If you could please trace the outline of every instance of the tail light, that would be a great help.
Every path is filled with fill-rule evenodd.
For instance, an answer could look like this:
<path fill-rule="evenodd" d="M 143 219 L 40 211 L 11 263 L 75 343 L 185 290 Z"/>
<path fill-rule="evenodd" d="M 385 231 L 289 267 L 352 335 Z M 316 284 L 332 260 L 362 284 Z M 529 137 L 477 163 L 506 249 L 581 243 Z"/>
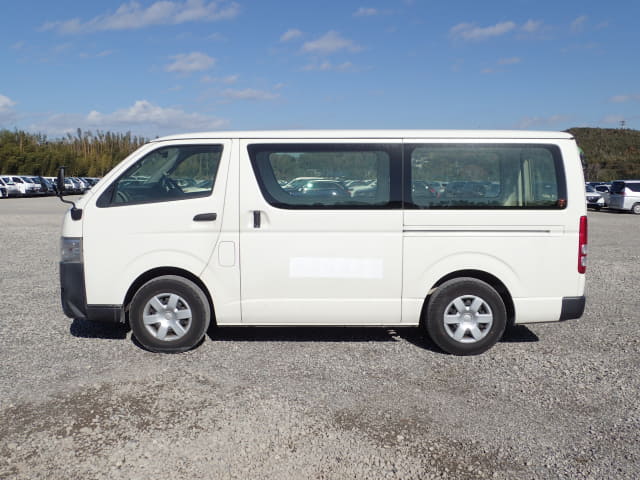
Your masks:
<path fill-rule="evenodd" d="M 587 217 L 583 216 L 580 218 L 579 235 L 578 265 L 578 272 L 582 274 L 586 273 L 587 257 L 587 246 L 588 238 Z"/>

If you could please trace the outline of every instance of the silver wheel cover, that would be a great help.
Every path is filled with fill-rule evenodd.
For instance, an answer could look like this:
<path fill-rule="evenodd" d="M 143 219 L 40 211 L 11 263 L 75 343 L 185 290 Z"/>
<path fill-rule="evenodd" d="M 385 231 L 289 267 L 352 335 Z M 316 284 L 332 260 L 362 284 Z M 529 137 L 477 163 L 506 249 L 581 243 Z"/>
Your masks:
<path fill-rule="evenodd" d="M 447 334 L 456 341 L 462 343 L 474 343 L 480 341 L 490 332 L 493 321 L 493 313 L 488 303 L 481 298 L 474 295 L 463 295 L 450 302 L 446 309 L 443 317 L 444 327 Z"/>
<path fill-rule="evenodd" d="M 180 339 L 187 333 L 191 326 L 192 322 L 192 311 L 186 300 L 174 293 L 162 293 L 154 296 L 146 303 L 143 312 L 143 324 L 147 331 L 155 338 L 162 341 L 174 341 Z"/>

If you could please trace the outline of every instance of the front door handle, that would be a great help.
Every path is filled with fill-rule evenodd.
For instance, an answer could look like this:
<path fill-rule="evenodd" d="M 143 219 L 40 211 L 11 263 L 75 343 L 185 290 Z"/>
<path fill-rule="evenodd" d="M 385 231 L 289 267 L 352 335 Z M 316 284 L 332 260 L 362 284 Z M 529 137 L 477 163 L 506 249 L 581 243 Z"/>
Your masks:
<path fill-rule="evenodd" d="M 199 221 L 197 222 L 204 221 L 214 221 L 218 218 L 216 213 L 201 213 L 203 214 L 198 214 L 193 217 L 193 221 Z"/>
<path fill-rule="evenodd" d="M 256 210 L 257 211 L 253 211 L 253 227 L 256 228 L 260 228 L 261 226 L 261 212 Z"/>

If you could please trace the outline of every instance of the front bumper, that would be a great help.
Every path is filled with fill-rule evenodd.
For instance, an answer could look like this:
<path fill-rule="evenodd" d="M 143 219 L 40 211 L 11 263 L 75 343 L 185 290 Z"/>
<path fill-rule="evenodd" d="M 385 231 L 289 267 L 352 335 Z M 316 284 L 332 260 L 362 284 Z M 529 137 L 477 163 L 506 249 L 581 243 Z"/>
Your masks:
<path fill-rule="evenodd" d="M 86 320 L 104 322 L 124 322 L 123 310 L 121 305 L 87 305 L 86 296 L 86 289 L 84 275 L 84 265 L 80 263 L 60 262 L 60 280 L 62 309 L 67 317 L 74 319 Z"/>

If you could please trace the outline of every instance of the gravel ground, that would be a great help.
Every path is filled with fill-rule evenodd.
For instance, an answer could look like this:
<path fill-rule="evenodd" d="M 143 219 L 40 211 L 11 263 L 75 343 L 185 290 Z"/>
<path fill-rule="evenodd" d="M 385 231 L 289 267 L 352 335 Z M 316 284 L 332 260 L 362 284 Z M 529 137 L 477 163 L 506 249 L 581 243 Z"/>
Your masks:
<path fill-rule="evenodd" d="M 0 364 L 0 480 L 92 478 L 127 479 L 250 479 L 344 478 L 451 479 L 637 479 L 640 475 L 640 338 L 638 302 L 640 279 L 640 216 L 590 211 L 590 247 L 586 314 L 578 321 L 513 328 L 498 345 L 482 356 L 466 358 L 444 355 L 415 329 L 278 328 L 214 329 L 198 349 L 179 355 L 156 355 L 138 348 L 125 327 L 68 320 L 60 309 L 58 283 L 58 238 L 64 205 L 54 198 L 0 200 Z"/>

